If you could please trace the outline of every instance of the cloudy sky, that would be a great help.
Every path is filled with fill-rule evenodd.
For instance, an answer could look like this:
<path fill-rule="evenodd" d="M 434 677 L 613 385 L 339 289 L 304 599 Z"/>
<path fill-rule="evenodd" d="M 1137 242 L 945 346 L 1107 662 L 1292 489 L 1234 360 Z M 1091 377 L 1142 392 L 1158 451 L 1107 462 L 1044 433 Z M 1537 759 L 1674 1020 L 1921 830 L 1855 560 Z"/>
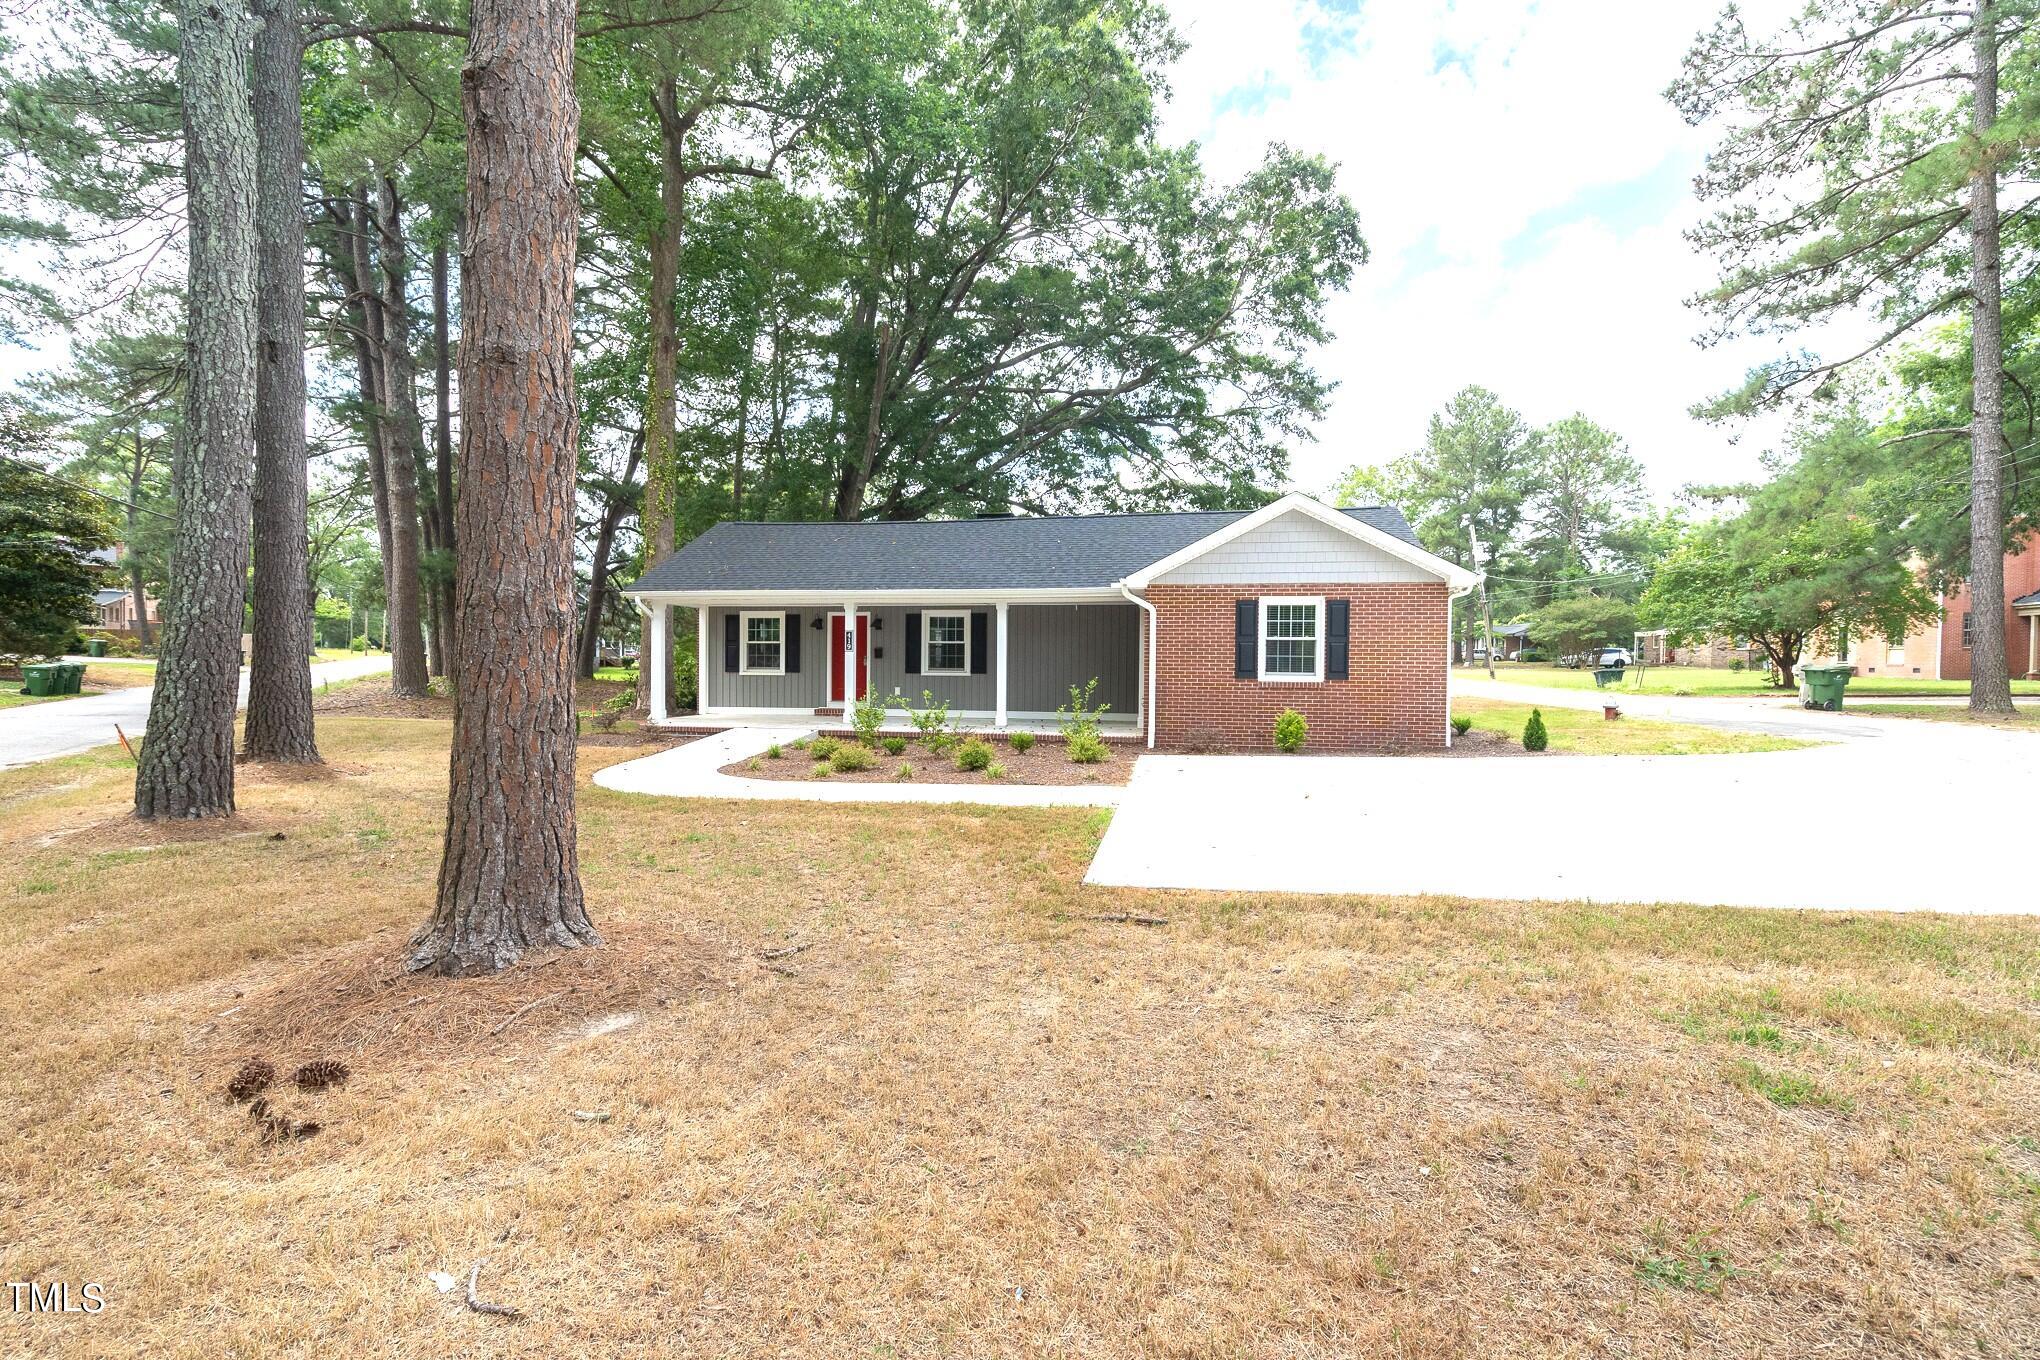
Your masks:
<path fill-rule="evenodd" d="M 1702 214 L 1689 187 L 1710 135 L 1686 126 L 1662 95 L 1694 35 L 1712 21 L 1722 0 L 1169 0 L 1190 50 L 1175 72 L 1166 128 L 1170 140 L 1201 142 L 1213 173 L 1235 177 L 1276 140 L 1332 158 L 1360 215 L 1373 258 L 1331 313 L 1338 340 L 1320 356 L 1320 369 L 1342 384 L 1316 446 L 1297 450 L 1293 476 L 1299 488 L 1321 489 L 1349 464 L 1381 462 L 1420 443 L 1428 415 L 1467 383 L 1489 386 L 1538 424 L 1579 410 L 1627 437 L 1661 499 L 1688 483 L 1748 474 L 1776 429 L 1722 430 L 1687 417 L 1691 402 L 1733 385 L 1769 349 L 1752 342 L 1710 352 L 1694 346 L 1700 319 L 1682 301 L 1712 281 L 1712 261 L 1693 255 L 1680 232 Z M 1770 3 L 1744 4 L 1760 32 Z"/>

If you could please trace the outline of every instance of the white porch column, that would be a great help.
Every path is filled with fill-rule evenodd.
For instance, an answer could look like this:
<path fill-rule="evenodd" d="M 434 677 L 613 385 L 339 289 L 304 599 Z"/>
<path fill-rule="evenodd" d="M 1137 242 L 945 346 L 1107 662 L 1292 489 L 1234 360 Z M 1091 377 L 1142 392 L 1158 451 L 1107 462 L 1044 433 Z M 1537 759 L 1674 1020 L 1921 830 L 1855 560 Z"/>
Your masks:
<path fill-rule="evenodd" d="M 704 606 L 696 605 L 697 618 L 696 639 L 697 683 L 696 716 L 705 715 L 708 710 L 706 698 L 709 671 L 708 609 Z"/>
<path fill-rule="evenodd" d="M 859 635 L 857 607 L 854 602 L 846 602 L 844 606 L 845 621 L 844 636 L 844 654 L 841 659 L 844 671 L 843 710 L 843 719 L 846 726 L 850 724 L 856 699 L 857 660 L 860 654 L 861 641 Z"/>
<path fill-rule="evenodd" d="M 664 723 L 668 719 L 667 702 L 670 662 L 670 605 L 663 601 L 656 601 L 652 604 L 649 710 L 649 721 L 654 724 Z"/>
<path fill-rule="evenodd" d="M 996 605 L 996 639 L 995 728 L 1004 729 L 1008 724 L 1008 604 L 1001 602 Z"/>
<path fill-rule="evenodd" d="M 2040 614 L 2026 615 L 2029 629 L 2029 649 L 2027 675 L 2030 677 L 2040 670 Z"/>

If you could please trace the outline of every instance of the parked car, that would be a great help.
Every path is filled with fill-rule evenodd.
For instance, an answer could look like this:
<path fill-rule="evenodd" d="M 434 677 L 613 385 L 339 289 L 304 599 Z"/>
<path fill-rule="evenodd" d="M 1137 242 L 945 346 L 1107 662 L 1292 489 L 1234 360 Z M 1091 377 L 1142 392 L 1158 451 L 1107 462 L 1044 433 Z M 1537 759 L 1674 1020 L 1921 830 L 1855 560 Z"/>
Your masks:
<path fill-rule="evenodd" d="M 1602 648 L 1594 661 L 1596 668 L 1625 667 L 1634 664 L 1630 649 L 1612 646 Z"/>

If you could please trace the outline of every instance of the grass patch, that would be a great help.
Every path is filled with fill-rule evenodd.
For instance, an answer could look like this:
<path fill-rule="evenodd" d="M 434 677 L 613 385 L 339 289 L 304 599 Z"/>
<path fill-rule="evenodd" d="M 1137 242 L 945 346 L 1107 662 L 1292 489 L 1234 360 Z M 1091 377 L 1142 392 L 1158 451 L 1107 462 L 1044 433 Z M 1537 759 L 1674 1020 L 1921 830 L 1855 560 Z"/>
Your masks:
<path fill-rule="evenodd" d="M 2030 1351 L 2032 1266 L 2040 1257 L 2038 950 L 2031 920 L 1088 889 L 1079 883 L 1107 811 L 653 799 L 592 788 L 591 770 L 651 748 L 583 748 L 579 850 L 588 903 L 607 943 L 488 980 L 408 979 L 395 963 L 430 902 L 445 807 L 446 721 L 322 717 L 318 734 L 332 777 L 310 782 L 244 769 L 234 822 L 154 828 L 124 818 L 134 773 L 117 749 L 0 773 L 0 944 L 11 966 L 0 1009 L 11 1060 L 0 1068 L 0 1239 L 10 1278 L 101 1280 L 112 1305 L 91 1320 L 14 1315 L 15 1350 L 104 1354 L 608 1353 L 662 1346 L 790 1356 L 1080 1353 L 1085 1355 L 1568 1354 L 1587 1335 L 1636 1354 L 1670 1353 L 1692 1336 L 1734 1354 L 1809 1354 L 1841 1337 L 1863 1355 Z M 330 1055 L 354 1070 L 345 1086 L 276 1103 L 326 1127 L 308 1142 L 265 1147 L 220 1084 L 251 1055 L 288 1069 Z M 500 1327 L 425 1283 L 486 1258 L 480 1292 L 526 1309 L 525 1322 Z"/>
<path fill-rule="evenodd" d="M 1596 711 L 1544 708 L 1542 712 L 1552 751 L 1597 755 L 1667 755 L 1747 753 L 1799 749 L 1814 743 L 1764 734 L 1728 731 L 1696 725 L 1625 717 L 1611 723 Z M 1455 718 L 1470 718 L 1475 729 L 1496 732 L 1519 741 L 1534 706 L 1461 696 L 1454 699 L 1452 707 Z"/>
<path fill-rule="evenodd" d="M 1732 671 L 1724 669 L 1684 666 L 1628 667 L 1619 688 L 1620 692 L 1712 697 L 1789 696 L 1797 689 L 1783 689 L 1769 683 L 1765 673 L 1757 670 Z M 1557 688 L 1591 690 L 1596 688 L 1592 669 L 1577 670 L 1540 664 L 1497 663 L 1495 679 L 1503 682 Z M 1849 694 L 1870 693 L 1893 695 L 1968 695 L 1968 681 L 1944 681 L 1916 677 L 1859 675 L 1850 681 Z M 2040 695 L 2040 681 L 2013 680 L 2014 694 Z M 1485 666 L 1455 666 L 1455 673 L 1477 679 L 1488 678 Z"/>
<path fill-rule="evenodd" d="M 1919 705 L 1847 702 L 1844 712 L 2025 731 L 2040 731 L 2040 711 L 2022 709 L 2017 716 L 2009 718 L 1973 715 L 1966 707 L 1955 705 Z M 1855 686 L 1853 681 L 1850 689 L 1853 694 Z"/>

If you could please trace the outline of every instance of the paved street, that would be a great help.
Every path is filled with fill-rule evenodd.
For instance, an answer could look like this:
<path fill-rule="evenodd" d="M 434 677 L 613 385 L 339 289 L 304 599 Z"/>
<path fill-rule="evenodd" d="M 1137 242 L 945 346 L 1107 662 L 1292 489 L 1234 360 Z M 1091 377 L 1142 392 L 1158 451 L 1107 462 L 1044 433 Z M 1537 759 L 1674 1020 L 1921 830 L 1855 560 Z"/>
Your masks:
<path fill-rule="evenodd" d="M 2016 867 L 2030 829 L 2030 792 L 2040 775 L 2040 735 L 1927 721 L 1809 712 L 1776 701 L 1627 696 L 1624 713 L 1821 740 L 1831 743 L 1807 750 L 1714 756 L 1423 759 L 1419 758 L 1148 757 L 1141 761 L 1086 878 L 1095 884 L 1235 891 L 1337 892 L 1978 913 L 2035 913 L 2040 905 Z M 1557 707 L 1599 707 L 1595 693 L 1454 680 L 1455 693 Z M 1959 837 L 1943 852 L 1928 852 L 1959 821 Z"/>
<path fill-rule="evenodd" d="M 116 741 L 115 724 L 133 738 L 146 728 L 152 688 L 136 687 L 66 700 L 0 709 L 0 769 L 70 754 Z M 314 686 L 389 670 L 389 657 L 375 655 L 318 663 L 311 667 Z M 245 669 L 240 682 L 241 701 L 246 700 L 247 680 Z"/>

